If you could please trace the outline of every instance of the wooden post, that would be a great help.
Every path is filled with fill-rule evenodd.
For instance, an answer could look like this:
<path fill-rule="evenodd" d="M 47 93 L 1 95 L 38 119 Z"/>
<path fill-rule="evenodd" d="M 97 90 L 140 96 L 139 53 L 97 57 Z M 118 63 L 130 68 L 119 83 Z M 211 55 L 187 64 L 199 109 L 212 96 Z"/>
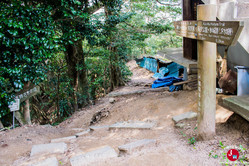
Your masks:
<path fill-rule="evenodd" d="M 205 140 L 212 139 L 215 134 L 215 122 L 216 102 L 216 60 L 217 48 L 217 44 L 205 41 L 200 41 L 199 39 L 198 44 L 198 139 Z M 216 5 L 199 5 L 197 8 L 197 20 L 210 21 L 216 21 L 216 14 L 217 10 Z"/>

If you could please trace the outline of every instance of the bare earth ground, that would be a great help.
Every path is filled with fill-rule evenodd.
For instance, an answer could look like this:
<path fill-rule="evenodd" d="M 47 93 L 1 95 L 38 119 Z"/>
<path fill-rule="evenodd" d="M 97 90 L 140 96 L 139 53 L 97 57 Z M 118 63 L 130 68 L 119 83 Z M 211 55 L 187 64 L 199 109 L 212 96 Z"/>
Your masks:
<path fill-rule="evenodd" d="M 108 116 L 103 118 L 94 125 L 98 126 L 109 125 L 122 121 L 134 120 L 135 121 L 153 121 L 157 123 L 157 126 L 151 130 L 110 130 L 102 129 L 77 138 L 68 143 L 68 150 L 66 154 L 56 156 L 61 165 L 70 165 L 69 157 L 79 154 L 107 145 L 112 146 L 118 153 L 118 146 L 140 139 L 154 139 L 157 141 L 156 146 L 152 146 L 146 147 L 129 155 L 111 159 L 97 163 L 91 165 L 108 165 L 135 166 L 139 165 L 158 166 L 193 166 L 208 165 L 206 166 L 220 165 L 221 159 L 212 157 L 216 154 L 220 155 L 223 150 L 219 146 L 219 141 L 228 146 L 236 145 L 237 146 L 241 145 L 248 150 L 249 147 L 248 122 L 244 121 L 227 110 L 217 105 L 217 126 L 216 130 L 217 134 L 214 140 L 206 141 L 197 141 L 194 146 L 188 143 L 190 137 L 196 137 L 196 119 L 183 121 L 186 125 L 182 128 L 175 128 L 172 119 L 173 116 L 190 111 L 197 111 L 197 91 L 182 91 L 170 93 L 166 91 L 164 92 L 156 92 L 146 93 L 139 95 L 132 95 L 124 97 L 116 97 L 114 104 L 109 103 L 109 98 L 105 97 L 98 100 L 94 106 L 90 106 L 76 113 L 69 119 L 55 127 L 34 125 L 20 127 L 13 130 L 0 132 L 0 165 L 5 166 L 14 165 L 19 166 L 23 163 L 31 161 L 29 157 L 32 145 L 50 143 L 51 139 L 71 136 L 78 132 L 72 128 L 82 128 L 87 130 L 90 122 L 94 114 L 99 110 L 109 111 Z M 128 65 L 134 74 L 127 86 L 118 89 L 115 91 L 130 91 L 149 88 L 144 86 L 152 83 L 153 79 L 150 77 L 154 74 L 137 66 L 134 60 L 128 63 Z M 40 160 L 44 158 L 39 157 L 34 160 Z M 225 121 L 230 117 L 226 123 Z"/>

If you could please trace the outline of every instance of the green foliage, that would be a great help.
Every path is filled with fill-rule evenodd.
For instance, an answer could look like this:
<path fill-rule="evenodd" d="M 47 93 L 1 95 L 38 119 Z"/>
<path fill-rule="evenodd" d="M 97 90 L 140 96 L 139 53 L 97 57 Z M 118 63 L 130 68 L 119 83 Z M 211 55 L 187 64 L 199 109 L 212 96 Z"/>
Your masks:
<path fill-rule="evenodd" d="M 132 75 L 131 74 L 131 73 L 126 65 L 126 54 L 127 49 L 120 47 L 119 48 L 119 56 L 122 57 L 119 61 L 115 62 L 114 61 L 110 61 L 110 59 L 113 56 L 111 51 L 102 47 L 95 47 L 94 49 L 93 47 L 89 55 L 86 60 L 87 70 L 88 72 L 89 90 L 92 101 L 93 100 L 106 94 L 107 90 L 110 86 L 110 74 L 111 72 L 110 67 L 110 63 L 113 63 L 111 64 L 117 66 L 120 68 L 121 72 L 121 76 L 120 76 L 125 82 L 128 81 L 128 76 Z"/>
<path fill-rule="evenodd" d="M 65 57 L 63 53 L 58 53 L 53 58 L 52 57 L 48 63 L 49 68 L 49 72 L 47 73 L 48 77 L 48 79 L 44 82 L 46 85 L 45 93 L 48 95 L 49 101 L 55 105 L 56 105 L 56 110 L 55 108 L 54 114 L 57 115 L 57 119 L 60 119 L 64 117 L 70 116 L 73 112 L 73 104 L 74 102 L 72 97 L 73 95 L 73 89 L 70 85 L 70 81 L 71 81 L 67 74 L 67 66 L 65 61 Z"/>
<path fill-rule="evenodd" d="M 150 1 L 132 0 L 130 4 L 126 6 L 126 10 L 131 11 L 135 13 L 128 21 L 128 25 L 133 25 L 131 28 L 123 26 L 122 28 L 129 31 L 128 37 L 131 36 L 130 40 L 132 40 L 132 56 L 135 57 L 141 54 L 153 55 L 154 54 L 166 47 L 182 47 L 182 39 L 179 37 L 177 37 L 174 31 L 173 21 L 181 18 L 181 6 L 174 6 L 162 5 L 154 0 Z M 143 35 L 137 35 L 141 33 Z"/>
<path fill-rule="evenodd" d="M 197 142 L 196 141 L 195 137 L 192 137 L 188 139 L 188 143 L 192 145 L 193 145 Z"/>
<path fill-rule="evenodd" d="M 112 87 L 113 81 L 116 81 L 117 86 L 123 85 L 128 79 L 131 73 L 125 64 L 131 56 L 139 54 L 154 54 L 160 49 L 167 47 L 177 47 L 181 46 L 181 39 L 174 34 L 172 20 L 164 18 L 169 16 L 177 18 L 181 11 L 178 7 L 159 5 L 155 0 L 149 1 L 145 1 L 137 0 L 126 3 L 122 0 L 97 0 L 93 1 L 83 0 L 58 0 L 56 1 L 44 0 L 33 1 L 29 0 L 12 0 L 0 2 L 0 19 L 1 23 L 0 28 L 1 55 L 0 60 L 0 118 L 8 113 L 8 105 L 14 97 L 15 92 L 20 91 L 27 82 L 34 84 L 40 84 L 42 91 L 42 95 L 31 101 L 34 112 L 31 114 L 37 119 L 44 119 L 51 122 L 60 121 L 69 116 L 73 113 L 75 105 L 84 103 L 90 95 L 92 101 L 108 92 Z M 84 86 L 88 88 L 80 92 L 81 87 L 76 88 L 75 84 L 85 73 L 87 77 L 87 81 Z M 102 6 L 104 6 L 105 12 L 99 13 L 94 12 Z M 73 68 L 76 73 L 68 72 Z"/>
<path fill-rule="evenodd" d="M 219 141 L 219 146 L 223 149 L 224 149 L 226 148 L 227 147 L 223 145 L 222 141 Z"/>
<path fill-rule="evenodd" d="M 40 5 L 34 5 L 19 1 L 12 1 L 8 2 L 0 2 L 0 23 L 1 21 L 0 30 L 1 53 L 0 62 L 1 63 L 0 70 L 0 83 L 1 87 L 0 109 L 1 111 L 0 118 L 8 112 L 8 107 L 6 107 L 10 102 L 13 97 L 14 92 L 22 89 L 25 82 L 31 81 L 36 84 L 44 80 L 45 76 L 45 68 L 46 64 L 45 61 L 50 58 L 55 49 L 59 46 L 53 39 L 55 32 L 53 21 L 49 16 L 51 8 L 47 7 L 40 7 Z"/>

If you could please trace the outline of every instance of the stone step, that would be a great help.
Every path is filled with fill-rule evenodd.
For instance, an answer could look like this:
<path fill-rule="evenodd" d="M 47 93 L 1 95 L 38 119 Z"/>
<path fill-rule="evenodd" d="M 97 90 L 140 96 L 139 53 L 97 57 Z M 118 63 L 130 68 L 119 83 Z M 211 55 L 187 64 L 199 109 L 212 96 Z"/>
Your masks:
<path fill-rule="evenodd" d="M 118 156 L 114 149 L 108 146 L 106 146 L 99 149 L 94 150 L 81 155 L 75 156 L 70 159 L 70 162 L 72 166 L 82 166 L 89 165 L 94 162 L 100 162 L 106 159 L 113 158 Z"/>
<path fill-rule="evenodd" d="M 114 124 L 109 127 L 111 129 L 151 129 L 156 126 L 156 123 L 154 122 L 145 122 L 139 121 L 135 122 L 131 122 L 127 121 L 129 122 L 119 122 Z"/>
<path fill-rule="evenodd" d="M 79 133 L 77 133 L 75 135 L 76 137 L 83 136 L 89 133 L 90 131 L 90 129 Z"/>
<path fill-rule="evenodd" d="M 51 140 L 51 143 L 55 143 L 64 142 L 68 142 L 73 140 L 76 139 L 76 136 L 68 136 L 70 137 L 66 137 L 54 139 Z"/>
<path fill-rule="evenodd" d="M 28 166 L 58 166 L 59 165 L 57 160 L 56 157 L 51 157 L 53 158 L 49 158 L 35 163 Z"/>
<path fill-rule="evenodd" d="M 108 125 L 103 125 L 105 126 L 91 126 L 89 127 L 90 131 L 94 131 L 106 129 L 106 130 L 110 128 L 109 127 Z"/>
<path fill-rule="evenodd" d="M 222 106 L 223 106 L 234 112 L 238 114 L 244 118 L 248 121 L 249 121 L 249 96 L 233 96 L 235 97 L 231 97 L 223 99 L 223 103 Z"/>
<path fill-rule="evenodd" d="M 43 144 L 35 145 L 32 147 L 30 156 L 39 155 L 50 154 L 61 153 L 65 153 L 67 149 L 67 143 L 66 145 L 63 141 L 63 143 L 57 143 Z"/>
<path fill-rule="evenodd" d="M 190 119 L 197 117 L 197 113 L 193 112 L 188 112 L 181 114 L 173 117 L 172 119 L 175 123 L 179 123 L 178 122 L 183 120 Z"/>
<path fill-rule="evenodd" d="M 86 129 L 80 128 L 73 128 L 70 130 L 77 131 L 84 131 Z"/>
<path fill-rule="evenodd" d="M 118 148 L 120 152 L 119 154 L 121 155 L 126 154 L 130 154 L 135 151 L 137 150 L 141 150 L 143 147 L 151 145 L 155 145 L 156 141 L 157 140 L 151 139 L 142 139 L 144 140 L 140 140 L 126 144 L 118 147 Z"/>

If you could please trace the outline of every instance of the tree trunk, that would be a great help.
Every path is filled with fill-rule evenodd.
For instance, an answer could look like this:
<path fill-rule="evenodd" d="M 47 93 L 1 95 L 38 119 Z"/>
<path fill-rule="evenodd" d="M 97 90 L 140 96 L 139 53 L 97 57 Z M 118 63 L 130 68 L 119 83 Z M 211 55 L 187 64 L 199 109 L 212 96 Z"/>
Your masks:
<path fill-rule="evenodd" d="M 25 105 L 23 110 L 24 112 L 24 119 L 26 124 L 31 125 L 31 121 L 30 110 L 30 103 L 28 98 L 25 102 Z M 25 88 L 29 89 L 30 83 L 28 82 L 29 83 L 25 83 L 24 88 Z"/>
<path fill-rule="evenodd" d="M 66 60 L 68 68 L 68 75 L 71 79 L 71 84 L 73 88 L 74 92 L 73 96 L 74 100 L 74 108 L 76 112 L 80 106 L 81 107 L 86 104 L 87 104 L 89 100 L 88 87 L 87 77 L 86 68 L 83 51 L 82 45 L 82 41 L 81 40 L 72 45 L 67 45 L 66 48 Z M 78 93 L 82 96 L 84 96 L 84 101 L 79 101 L 78 94 Z M 77 67 L 79 67 L 79 63 L 81 66 L 81 67 L 78 71 Z"/>
<path fill-rule="evenodd" d="M 30 109 L 30 103 L 28 98 L 25 102 L 24 111 L 24 119 L 26 123 L 26 124 L 31 125 Z"/>
<path fill-rule="evenodd" d="M 18 111 L 15 112 L 15 117 L 22 127 L 25 123 L 25 121 L 24 121 L 22 116 L 20 112 Z"/>
<path fill-rule="evenodd" d="M 109 50 L 110 50 L 112 54 L 110 58 L 110 75 L 111 91 L 116 87 L 124 85 L 124 81 L 123 83 L 120 67 L 118 65 L 119 60 L 119 56 L 117 52 L 117 48 L 115 47 L 110 47 Z"/>
<path fill-rule="evenodd" d="M 75 56 L 76 56 L 75 46 L 73 45 L 68 45 L 66 48 L 67 52 L 66 56 L 66 60 L 68 68 L 68 76 L 70 77 L 71 81 L 71 85 L 73 88 L 73 92 L 74 106 L 74 110 L 77 111 L 78 109 L 77 99 L 78 83 L 78 72 L 76 68 L 78 60 L 77 62 L 77 60 Z"/>
<path fill-rule="evenodd" d="M 81 70 L 79 72 L 79 87 L 78 91 L 81 96 L 81 102 L 79 104 L 80 108 L 81 108 L 87 105 L 88 104 L 90 99 L 89 88 L 87 75 L 87 71 L 85 63 L 85 57 L 82 47 L 82 41 L 81 41 L 77 43 L 77 48 L 79 53 L 82 57 L 82 58 L 79 63 L 81 66 L 82 64 Z"/>
<path fill-rule="evenodd" d="M 57 119 L 60 119 L 60 103 L 59 105 L 60 99 L 60 76 L 61 72 L 59 69 L 57 77 L 57 99 L 56 104 L 57 102 L 56 106 L 57 104 Z"/>
<path fill-rule="evenodd" d="M 119 56 L 117 50 L 117 46 L 113 46 L 115 41 L 115 36 L 116 35 L 112 34 L 112 28 L 113 28 L 117 25 L 112 23 L 110 25 L 107 21 L 107 24 L 109 29 L 107 34 L 109 34 L 110 40 L 110 44 L 108 48 L 111 54 L 109 59 L 110 63 L 110 91 L 112 91 L 115 87 L 123 85 L 123 79 L 122 81 L 121 71 L 119 65 L 118 66 L 119 60 Z M 106 17 L 107 18 L 112 15 L 113 15 L 113 12 L 114 8 L 112 9 L 113 6 L 108 6 L 111 1 L 109 1 L 104 4 L 105 15 Z"/>
<path fill-rule="evenodd" d="M 3 128 L 4 128 L 4 127 L 1 121 L 0 122 L 0 129 Z"/>

